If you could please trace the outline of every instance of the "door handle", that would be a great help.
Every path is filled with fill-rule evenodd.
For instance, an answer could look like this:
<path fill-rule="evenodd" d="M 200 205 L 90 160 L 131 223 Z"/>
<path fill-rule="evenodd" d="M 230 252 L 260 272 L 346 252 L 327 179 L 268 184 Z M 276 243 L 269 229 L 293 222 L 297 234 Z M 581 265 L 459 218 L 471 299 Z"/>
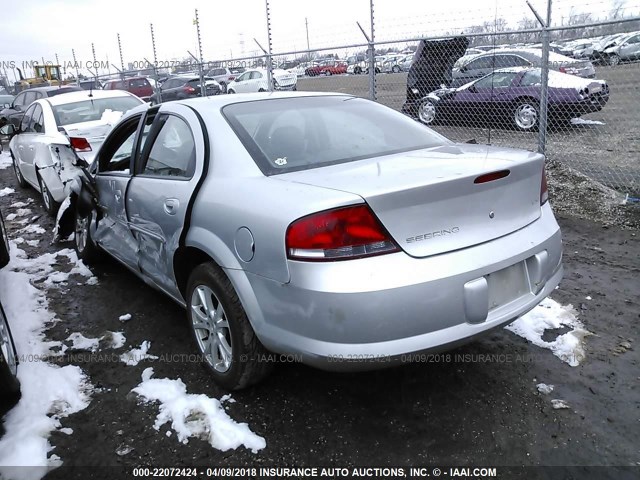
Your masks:
<path fill-rule="evenodd" d="M 165 200 L 164 205 L 164 211 L 169 215 L 175 215 L 179 206 L 179 202 L 176 198 L 170 198 Z"/>

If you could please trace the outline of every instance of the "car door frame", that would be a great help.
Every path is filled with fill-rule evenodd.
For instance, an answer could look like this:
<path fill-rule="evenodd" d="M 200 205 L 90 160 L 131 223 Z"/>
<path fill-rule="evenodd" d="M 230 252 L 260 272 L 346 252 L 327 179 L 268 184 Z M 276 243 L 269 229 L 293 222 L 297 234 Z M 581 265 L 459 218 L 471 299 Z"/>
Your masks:
<path fill-rule="evenodd" d="M 91 237 L 100 247 L 125 266 L 135 273 L 140 276 L 137 259 L 137 241 L 133 236 L 129 226 L 126 204 L 126 193 L 129 187 L 134 170 L 135 160 L 140 148 L 142 127 L 148 111 L 133 115 L 115 127 L 109 134 L 103 143 L 94 162 L 96 166 L 93 177 L 98 197 L 96 217 L 91 219 L 90 227 Z M 109 151 L 110 143 L 120 141 L 120 135 L 125 135 L 122 131 L 131 128 L 131 123 L 135 124 L 133 147 L 129 160 L 129 173 L 101 169 L 105 153 Z M 111 154 L 110 160 L 120 147 L 117 147 Z M 149 108 L 156 111 L 158 106 Z M 123 143 L 130 137 L 126 136 Z"/>

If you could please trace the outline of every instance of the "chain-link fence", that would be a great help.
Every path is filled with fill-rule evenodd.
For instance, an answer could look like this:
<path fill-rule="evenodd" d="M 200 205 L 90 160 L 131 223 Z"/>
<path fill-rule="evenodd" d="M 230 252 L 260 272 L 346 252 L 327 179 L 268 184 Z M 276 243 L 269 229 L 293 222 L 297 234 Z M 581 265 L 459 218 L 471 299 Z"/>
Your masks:
<path fill-rule="evenodd" d="M 539 151 L 623 193 L 640 197 L 640 6 L 619 0 L 611 5 L 601 0 L 581 5 L 588 13 L 579 13 L 568 0 L 555 0 L 561 19 L 551 23 L 551 0 L 546 0 L 548 10 L 542 16 L 532 7 L 518 12 L 514 3 L 496 1 L 496 8 L 454 12 L 444 6 L 434 7 L 432 13 L 410 19 L 376 18 L 372 0 L 360 23 L 346 23 L 339 18 L 330 26 L 310 35 L 314 45 L 329 45 L 311 49 L 309 25 L 305 17 L 306 38 L 299 28 L 295 34 L 277 25 L 272 32 L 271 20 L 282 17 L 279 0 L 266 0 L 266 40 L 241 41 L 242 55 L 203 61 L 198 12 L 194 24 L 197 28 L 197 57 L 191 53 L 178 61 L 158 61 L 152 25 L 153 61 L 139 62 L 128 70 L 92 76 L 97 83 L 132 91 L 127 85 L 136 77 L 146 77 L 153 91 L 150 99 L 155 102 L 188 96 L 251 91 L 293 90 L 347 93 L 374 100 L 411 116 L 451 139 Z M 221 85 L 219 91 L 209 85 L 212 79 Z"/>

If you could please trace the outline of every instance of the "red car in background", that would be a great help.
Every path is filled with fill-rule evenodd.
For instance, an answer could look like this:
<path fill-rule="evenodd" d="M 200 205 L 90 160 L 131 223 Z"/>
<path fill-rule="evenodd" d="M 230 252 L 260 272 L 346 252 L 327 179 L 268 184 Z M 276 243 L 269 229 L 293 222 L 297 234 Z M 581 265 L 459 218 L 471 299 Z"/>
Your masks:
<path fill-rule="evenodd" d="M 310 67 L 305 70 L 305 75 L 309 76 L 326 75 L 343 74 L 347 72 L 347 64 L 343 62 L 337 61 L 332 61 L 330 62 L 324 62 L 316 66 Z"/>
<path fill-rule="evenodd" d="M 152 86 L 146 77 L 131 77 L 122 79 L 109 80 L 103 85 L 103 90 L 122 90 L 127 91 L 139 97 L 144 101 L 150 101 L 150 97 L 155 93 Z"/>

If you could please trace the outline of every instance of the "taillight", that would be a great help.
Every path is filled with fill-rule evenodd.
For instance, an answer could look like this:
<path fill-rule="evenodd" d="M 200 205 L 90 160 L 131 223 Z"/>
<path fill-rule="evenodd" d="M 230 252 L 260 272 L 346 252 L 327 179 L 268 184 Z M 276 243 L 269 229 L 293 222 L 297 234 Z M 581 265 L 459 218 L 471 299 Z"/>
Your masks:
<path fill-rule="evenodd" d="M 87 152 L 92 150 L 90 144 L 86 138 L 80 137 L 70 137 L 70 144 L 72 148 L 76 151 L 81 152 Z"/>
<path fill-rule="evenodd" d="M 184 91 L 187 93 L 192 93 L 196 91 L 192 86 L 187 85 L 187 86 L 184 87 Z"/>
<path fill-rule="evenodd" d="M 399 251 L 398 247 L 382 225 L 366 205 L 341 208 L 321 212 L 298 219 L 289 226 L 286 233 L 286 240 L 287 256 L 291 259 L 313 261 L 328 261 L 343 260 L 390 253 Z"/>
<path fill-rule="evenodd" d="M 546 174 L 544 166 L 543 166 L 541 183 L 540 196 L 540 205 L 542 205 L 547 202 L 549 197 L 548 192 L 548 188 Z"/>
<path fill-rule="evenodd" d="M 235 80 L 235 76 L 230 76 L 229 75 L 228 80 L 231 81 Z"/>
<path fill-rule="evenodd" d="M 559 66 L 559 71 L 562 73 L 566 73 L 567 69 L 566 68 L 561 66 L 560 68 Z"/>

